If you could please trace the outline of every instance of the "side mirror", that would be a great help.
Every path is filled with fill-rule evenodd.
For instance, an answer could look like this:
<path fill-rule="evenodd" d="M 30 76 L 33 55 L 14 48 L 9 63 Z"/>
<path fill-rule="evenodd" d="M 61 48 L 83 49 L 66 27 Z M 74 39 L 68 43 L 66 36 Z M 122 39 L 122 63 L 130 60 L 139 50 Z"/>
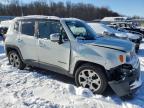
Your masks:
<path fill-rule="evenodd" d="M 50 40 L 53 42 L 59 42 L 60 38 L 60 34 L 59 33 L 55 33 L 50 35 Z"/>

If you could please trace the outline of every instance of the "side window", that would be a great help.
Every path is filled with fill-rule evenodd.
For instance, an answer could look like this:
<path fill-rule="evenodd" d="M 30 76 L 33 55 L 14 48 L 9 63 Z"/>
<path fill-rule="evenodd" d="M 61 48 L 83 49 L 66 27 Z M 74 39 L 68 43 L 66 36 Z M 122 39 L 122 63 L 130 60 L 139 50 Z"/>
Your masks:
<path fill-rule="evenodd" d="M 21 33 L 26 35 L 33 36 L 34 36 L 34 32 L 35 28 L 34 30 L 35 26 L 35 22 L 33 21 L 22 21 L 21 24 Z"/>
<path fill-rule="evenodd" d="M 66 37 L 66 33 L 65 32 L 62 28 L 61 24 L 57 21 L 49 21 L 43 20 L 45 21 L 40 21 L 39 24 L 39 33 L 38 33 L 40 38 L 45 38 L 50 39 L 50 35 L 56 33 L 60 33 L 60 35 L 63 35 L 61 36 Z"/>

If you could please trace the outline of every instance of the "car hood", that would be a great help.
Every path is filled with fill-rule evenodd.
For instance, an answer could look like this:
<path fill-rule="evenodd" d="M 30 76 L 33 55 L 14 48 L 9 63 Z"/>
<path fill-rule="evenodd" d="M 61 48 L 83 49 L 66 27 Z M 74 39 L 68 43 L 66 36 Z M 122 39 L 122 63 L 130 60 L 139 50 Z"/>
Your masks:
<path fill-rule="evenodd" d="M 117 37 L 122 38 L 128 38 L 127 34 L 118 32 L 116 33 L 114 33 Z"/>
<path fill-rule="evenodd" d="M 124 38 L 135 39 L 139 39 L 140 38 L 139 35 L 126 32 L 118 32 L 120 31 L 114 33 L 117 37 Z"/>
<path fill-rule="evenodd" d="M 132 44 L 132 42 L 120 39 L 108 38 L 101 38 L 103 37 L 99 38 L 95 40 L 83 40 L 84 43 L 89 45 L 101 47 L 112 49 L 117 50 L 124 52 L 128 52 L 132 51 L 133 47 L 134 49 L 134 44 Z"/>
<path fill-rule="evenodd" d="M 140 26 L 136 27 L 136 29 L 141 29 L 139 30 L 144 31 L 144 27 Z"/>
<path fill-rule="evenodd" d="M 115 36 L 119 37 L 117 38 L 127 39 L 128 37 L 126 33 L 120 32 L 116 30 L 110 31 L 107 30 L 105 31 L 111 34 L 115 34 Z"/>
<path fill-rule="evenodd" d="M 139 35 L 126 32 L 116 32 L 115 34 L 117 37 L 126 38 L 126 37 L 130 39 L 139 39 L 141 37 Z"/>

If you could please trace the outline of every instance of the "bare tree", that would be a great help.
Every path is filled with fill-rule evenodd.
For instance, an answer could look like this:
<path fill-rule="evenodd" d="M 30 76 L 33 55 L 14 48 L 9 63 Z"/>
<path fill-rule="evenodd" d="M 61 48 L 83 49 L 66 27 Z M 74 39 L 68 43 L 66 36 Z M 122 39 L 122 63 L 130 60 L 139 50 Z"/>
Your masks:
<path fill-rule="evenodd" d="M 53 2 L 50 0 L 38 0 L 34 2 L 28 3 L 30 4 L 25 4 L 20 0 L 0 0 L 4 2 L 0 3 L 0 15 L 16 16 L 27 15 L 37 14 L 42 15 L 53 15 L 61 17 L 74 17 L 89 21 L 90 20 L 99 19 L 108 16 L 119 16 L 119 14 L 115 12 L 114 12 L 107 7 L 104 7 L 100 8 L 95 6 L 91 4 L 77 3 L 77 4 L 69 2 L 64 3 L 62 2 Z"/>

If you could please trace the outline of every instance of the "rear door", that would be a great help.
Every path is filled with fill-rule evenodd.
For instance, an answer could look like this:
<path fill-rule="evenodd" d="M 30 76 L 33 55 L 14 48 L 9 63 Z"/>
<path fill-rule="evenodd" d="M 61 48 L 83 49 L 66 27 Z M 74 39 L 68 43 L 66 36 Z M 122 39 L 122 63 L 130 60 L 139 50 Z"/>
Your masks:
<path fill-rule="evenodd" d="M 35 20 L 23 20 L 21 21 L 20 22 L 20 26 L 21 24 L 20 28 L 20 32 L 19 36 L 18 43 L 21 53 L 23 57 L 23 59 L 31 61 L 37 61 L 38 59 L 37 50 L 37 46 L 36 42 L 37 44 L 37 39 L 35 35 Z"/>

